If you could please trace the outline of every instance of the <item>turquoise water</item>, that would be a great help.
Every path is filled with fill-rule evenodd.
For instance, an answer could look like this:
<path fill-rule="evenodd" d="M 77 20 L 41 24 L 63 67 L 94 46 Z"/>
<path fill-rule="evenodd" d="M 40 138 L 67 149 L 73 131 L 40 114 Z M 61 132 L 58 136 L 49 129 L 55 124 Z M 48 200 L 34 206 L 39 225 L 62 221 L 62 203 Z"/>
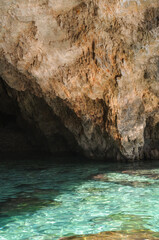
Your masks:
<path fill-rule="evenodd" d="M 55 240 L 65 236 L 71 236 L 81 234 L 90 234 L 105 231 L 134 230 L 140 230 L 147 229 L 155 232 L 159 232 L 159 165 L 155 163 L 150 165 L 146 163 L 138 165 L 123 164 L 83 163 L 53 163 L 45 159 L 39 161 L 32 159 L 32 165 L 30 161 L 24 160 L 7 163 L 3 161 L 0 165 L 0 240 L 33 240 L 46 240 L 51 239 Z"/>

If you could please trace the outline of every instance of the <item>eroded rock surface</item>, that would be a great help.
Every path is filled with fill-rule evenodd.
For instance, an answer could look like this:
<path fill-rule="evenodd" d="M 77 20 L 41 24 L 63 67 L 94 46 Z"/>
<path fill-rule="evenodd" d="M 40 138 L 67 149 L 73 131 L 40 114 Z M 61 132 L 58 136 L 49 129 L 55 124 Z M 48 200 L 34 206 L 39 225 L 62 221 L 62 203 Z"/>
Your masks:
<path fill-rule="evenodd" d="M 39 130 L 46 140 L 48 148 L 52 151 L 62 148 L 68 143 L 67 147 L 76 151 L 80 149 L 88 156 L 93 158 L 136 159 L 142 159 L 146 158 L 159 159 L 159 35 L 159 0 L 57 0 L 24 0 L 1 0 L 0 5 L 0 73 L 11 99 L 15 99 L 19 109 L 24 119 Z"/>

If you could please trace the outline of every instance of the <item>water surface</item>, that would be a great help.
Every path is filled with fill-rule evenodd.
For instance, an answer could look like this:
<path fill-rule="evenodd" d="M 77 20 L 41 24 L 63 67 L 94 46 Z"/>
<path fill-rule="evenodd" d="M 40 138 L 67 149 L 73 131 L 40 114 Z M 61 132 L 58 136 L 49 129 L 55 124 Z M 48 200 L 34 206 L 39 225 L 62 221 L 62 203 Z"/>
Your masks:
<path fill-rule="evenodd" d="M 71 236 L 85 234 L 92 234 L 107 231 L 117 231 L 124 230 L 128 231 L 141 230 L 150 230 L 154 232 L 159 232 L 159 167 L 158 163 L 123 164 L 85 163 L 73 159 L 75 163 L 66 163 L 60 162 L 61 158 L 56 158 L 56 164 L 46 158 L 41 159 L 23 159 L 15 161 L 1 161 L 0 168 L 0 240 L 32 240 L 46 240 L 51 239 L 55 240 L 65 236 Z"/>

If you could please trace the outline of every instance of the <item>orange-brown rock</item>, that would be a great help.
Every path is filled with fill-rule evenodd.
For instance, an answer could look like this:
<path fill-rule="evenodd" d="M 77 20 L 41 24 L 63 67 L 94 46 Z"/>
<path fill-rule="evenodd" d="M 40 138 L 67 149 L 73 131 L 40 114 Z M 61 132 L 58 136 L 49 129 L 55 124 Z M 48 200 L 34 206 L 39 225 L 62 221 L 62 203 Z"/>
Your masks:
<path fill-rule="evenodd" d="M 157 240 L 159 239 L 159 235 L 158 233 L 154 233 L 150 231 L 143 230 L 142 232 L 142 230 L 138 232 L 137 231 L 133 231 L 129 233 L 124 232 L 120 231 L 104 232 L 96 234 L 80 236 L 65 237 L 58 239 L 61 240 L 125 240 L 146 240 L 144 239 L 151 240 Z"/>
<path fill-rule="evenodd" d="M 57 0 L 1 0 L 0 5 L 0 75 L 5 84 L 7 95 L 16 101 L 23 118 L 38 129 L 46 140 L 48 148 L 53 152 L 67 143 L 68 148 L 77 151 L 82 151 L 91 158 L 138 159 L 150 158 L 159 160 L 159 0 Z M 58 147 L 54 145 L 59 141 Z"/>

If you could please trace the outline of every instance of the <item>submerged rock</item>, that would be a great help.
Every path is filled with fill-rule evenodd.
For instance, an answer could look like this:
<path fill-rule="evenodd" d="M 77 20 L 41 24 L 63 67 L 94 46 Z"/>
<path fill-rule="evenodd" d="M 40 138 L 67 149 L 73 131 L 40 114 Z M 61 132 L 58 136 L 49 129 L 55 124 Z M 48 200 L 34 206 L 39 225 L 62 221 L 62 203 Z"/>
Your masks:
<path fill-rule="evenodd" d="M 107 0 L 60 0 L 56 1 L 52 0 L 27 0 L 23 1 L 1 0 L 0 7 L 0 89 L 3 93 L 0 98 L 0 126 L 4 131 L 0 138 L 1 147 L 0 152 L 7 151 L 40 149 L 54 153 L 70 151 L 81 152 L 91 158 L 110 159 L 159 159 L 159 25 L 159 0 Z M 8 134 L 9 123 L 5 120 L 14 117 L 15 121 L 15 129 L 22 129 L 19 134 Z M 12 108 L 12 113 L 7 110 Z"/>
<path fill-rule="evenodd" d="M 29 214 L 33 213 L 32 214 L 41 209 L 50 205 L 54 206 L 58 206 L 61 205 L 61 202 L 53 200 L 53 196 L 49 196 L 51 195 L 43 192 L 45 191 L 38 191 L 40 192 L 36 192 L 20 194 L 17 197 L 8 199 L 4 202 L 0 202 L 0 213 L 2 216 L 3 217 L 5 215 L 9 217 L 13 216 L 20 215 Z M 10 219 L 9 218 L 5 221 L 10 221 Z M 54 196 L 55 198 L 55 194 L 54 192 Z"/>
<path fill-rule="evenodd" d="M 108 225 L 109 224 L 113 224 L 120 223 L 120 229 L 124 231 L 127 230 L 132 231 L 132 229 L 137 230 L 135 231 L 139 230 L 140 232 L 141 228 L 143 230 L 145 229 L 146 231 L 146 227 L 145 227 L 148 223 L 148 222 L 151 218 L 151 216 L 137 215 L 127 214 L 121 213 L 117 213 L 119 214 L 111 214 L 107 216 L 93 218 L 91 221 L 94 223 L 99 224 L 104 224 Z"/>
<path fill-rule="evenodd" d="M 59 191 L 52 189 L 30 189 L 30 192 L 23 192 L 19 194 L 18 193 L 18 197 L 27 198 L 34 198 L 46 200 L 46 199 L 49 200 L 54 200 L 54 199 L 59 193 Z M 57 206 L 58 204 L 60 202 L 57 202 Z M 54 202 L 55 204 L 55 201 Z"/>
<path fill-rule="evenodd" d="M 153 240 L 158 240 L 159 238 L 159 233 L 152 232 L 148 230 L 141 230 L 139 231 L 130 231 L 132 232 L 116 231 L 104 232 L 96 234 L 88 235 L 79 236 L 65 237 L 58 239 L 61 240 L 113 240 L 124 240 L 122 239 L 131 240 L 146 240 L 144 239 Z"/>
<path fill-rule="evenodd" d="M 136 179 L 135 176 L 137 175 L 132 174 L 132 177 L 130 178 L 129 179 L 127 174 L 126 176 L 126 172 L 128 171 L 124 171 L 125 174 L 118 174 L 114 175 L 108 174 L 99 174 L 92 177 L 92 180 L 99 181 L 108 182 L 112 182 L 114 184 L 118 184 L 126 186 L 139 187 L 145 187 L 153 184 L 153 185 L 158 183 L 155 183 L 155 182 L 145 178 L 143 180 L 142 176 L 146 177 L 144 176 L 146 175 L 141 175 L 141 178 Z M 140 175 L 138 175 L 136 176 L 140 176 Z M 133 177 L 134 175 L 134 179 Z"/>
<path fill-rule="evenodd" d="M 151 179 L 158 180 L 159 180 L 159 173 L 156 173 L 150 170 L 125 170 L 127 171 L 122 171 L 123 174 L 128 174 L 134 176 L 132 175 L 137 176 L 143 176 Z"/>

